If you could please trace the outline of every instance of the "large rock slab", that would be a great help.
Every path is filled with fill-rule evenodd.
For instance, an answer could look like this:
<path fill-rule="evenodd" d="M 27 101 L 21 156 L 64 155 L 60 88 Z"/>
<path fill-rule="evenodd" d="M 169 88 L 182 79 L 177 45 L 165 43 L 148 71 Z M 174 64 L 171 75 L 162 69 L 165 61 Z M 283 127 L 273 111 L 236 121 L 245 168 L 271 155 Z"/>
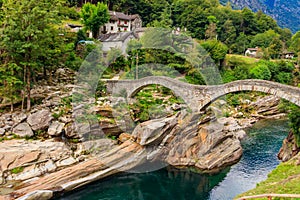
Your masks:
<path fill-rule="evenodd" d="M 169 133 L 177 124 L 177 116 L 167 118 L 150 120 L 140 124 L 135 128 L 132 134 L 133 137 L 136 138 L 137 143 L 138 143 L 143 146 L 148 145 L 155 141 L 159 141 L 159 138 L 161 138 L 165 135 Z"/>
<path fill-rule="evenodd" d="M 34 134 L 30 126 L 25 122 L 26 123 L 22 123 L 18 125 L 14 128 L 13 129 L 13 133 L 20 137 L 32 137 Z"/>
<path fill-rule="evenodd" d="M 65 166 L 71 163 L 71 159 L 73 152 L 62 142 L 54 142 L 53 140 L 39 141 L 15 140 L 8 140 L 0 143 L 0 175 L 7 180 L 24 180 L 39 176 L 46 173 L 55 171 L 57 167 L 55 163 L 63 163 Z M 18 170 L 13 170 L 18 168 Z"/>
<path fill-rule="evenodd" d="M 195 167 L 203 172 L 214 172 L 238 161 L 242 155 L 242 149 L 239 138 L 234 131 L 230 131 L 232 126 L 235 125 L 235 121 L 227 120 L 223 119 L 222 123 L 215 121 L 211 121 L 204 124 L 200 121 L 194 120 L 187 124 L 175 134 L 167 145 L 166 149 L 169 149 L 166 156 L 165 161 L 171 165 L 181 167 Z M 235 128 L 231 130 L 236 130 Z"/>
<path fill-rule="evenodd" d="M 28 116 L 27 121 L 27 122 L 31 127 L 33 131 L 40 130 L 44 130 L 48 128 L 53 118 L 51 112 L 47 110 L 42 110 Z"/>

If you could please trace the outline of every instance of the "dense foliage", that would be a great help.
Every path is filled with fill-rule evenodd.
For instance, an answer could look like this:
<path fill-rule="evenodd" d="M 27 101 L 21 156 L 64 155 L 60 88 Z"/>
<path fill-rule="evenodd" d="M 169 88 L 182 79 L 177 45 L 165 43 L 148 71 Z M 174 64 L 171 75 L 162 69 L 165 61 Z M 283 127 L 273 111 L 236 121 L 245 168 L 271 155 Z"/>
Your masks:
<path fill-rule="evenodd" d="M 39 69 L 44 69 L 45 74 L 46 69 L 57 67 L 57 57 L 59 57 L 61 52 L 61 38 L 59 38 L 57 30 L 52 26 L 58 22 L 58 8 L 62 5 L 60 0 L 51 1 L 47 0 L 36 1 L 30 0 L 19 1 L 5 0 L 2 6 L 3 10 L 2 12 L 5 17 L 2 22 L 1 37 L 0 41 L 1 45 L 1 81 L 0 85 L 2 94 L 9 94 L 8 97 L 12 103 L 16 98 L 16 94 L 20 89 L 21 93 L 27 96 L 27 109 L 30 110 L 30 91 L 33 71 Z M 21 90 L 20 85 L 21 85 L 25 86 Z"/>

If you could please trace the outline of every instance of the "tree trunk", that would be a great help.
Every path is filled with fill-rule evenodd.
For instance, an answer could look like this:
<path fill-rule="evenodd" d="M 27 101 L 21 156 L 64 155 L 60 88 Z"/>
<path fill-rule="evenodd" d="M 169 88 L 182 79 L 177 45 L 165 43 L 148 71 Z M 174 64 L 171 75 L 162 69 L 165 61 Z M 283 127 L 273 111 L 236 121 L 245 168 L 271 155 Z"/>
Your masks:
<path fill-rule="evenodd" d="M 139 61 L 138 58 L 139 60 L 138 54 L 137 52 L 136 55 L 136 79 L 138 79 L 138 65 Z"/>
<path fill-rule="evenodd" d="M 21 110 L 23 113 L 24 109 L 24 102 L 25 98 L 24 91 L 22 88 L 21 92 L 21 96 L 22 100 L 21 105 Z"/>
<path fill-rule="evenodd" d="M 27 83 L 26 87 L 27 93 L 27 111 L 30 111 L 31 107 L 31 103 L 30 99 L 31 100 L 30 92 L 31 86 L 30 87 L 31 80 L 30 82 L 31 74 L 30 66 L 27 66 L 26 72 L 27 76 L 26 74 Z"/>
<path fill-rule="evenodd" d="M 12 92 L 13 89 L 11 88 L 11 91 L 10 91 L 10 97 L 11 97 L 10 103 L 11 102 L 11 110 L 10 109 L 11 113 L 13 112 L 14 109 L 14 106 L 13 106 L 14 105 L 13 93 Z M 12 86 L 13 87 L 13 86 Z"/>

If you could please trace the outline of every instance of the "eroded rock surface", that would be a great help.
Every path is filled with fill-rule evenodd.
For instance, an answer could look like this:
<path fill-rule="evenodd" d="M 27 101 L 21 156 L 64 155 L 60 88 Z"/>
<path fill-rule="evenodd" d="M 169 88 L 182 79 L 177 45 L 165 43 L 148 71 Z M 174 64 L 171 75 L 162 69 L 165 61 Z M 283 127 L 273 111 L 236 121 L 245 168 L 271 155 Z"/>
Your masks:
<path fill-rule="evenodd" d="M 72 151 L 62 142 L 55 142 L 51 140 L 42 141 L 11 140 L 0 142 L 0 178 L 7 180 L 26 180 L 32 178 L 37 177 L 46 173 L 53 172 L 59 167 L 63 165 L 65 166 L 75 164 L 74 159 L 75 160 L 72 156 Z"/>

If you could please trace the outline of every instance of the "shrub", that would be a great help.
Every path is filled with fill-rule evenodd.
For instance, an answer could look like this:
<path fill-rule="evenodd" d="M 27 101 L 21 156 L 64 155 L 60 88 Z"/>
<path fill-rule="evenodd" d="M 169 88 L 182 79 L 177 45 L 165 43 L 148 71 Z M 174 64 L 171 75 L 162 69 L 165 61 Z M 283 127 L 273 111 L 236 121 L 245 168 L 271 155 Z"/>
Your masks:
<path fill-rule="evenodd" d="M 279 72 L 276 76 L 275 74 L 274 80 L 277 82 L 285 84 L 291 84 L 293 80 L 293 78 L 292 73 L 283 72 Z"/>
<path fill-rule="evenodd" d="M 250 70 L 250 74 L 251 78 L 258 79 L 266 80 L 270 80 L 271 78 L 271 73 L 267 65 L 263 64 L 258 64 L 258 65 Z"/>

